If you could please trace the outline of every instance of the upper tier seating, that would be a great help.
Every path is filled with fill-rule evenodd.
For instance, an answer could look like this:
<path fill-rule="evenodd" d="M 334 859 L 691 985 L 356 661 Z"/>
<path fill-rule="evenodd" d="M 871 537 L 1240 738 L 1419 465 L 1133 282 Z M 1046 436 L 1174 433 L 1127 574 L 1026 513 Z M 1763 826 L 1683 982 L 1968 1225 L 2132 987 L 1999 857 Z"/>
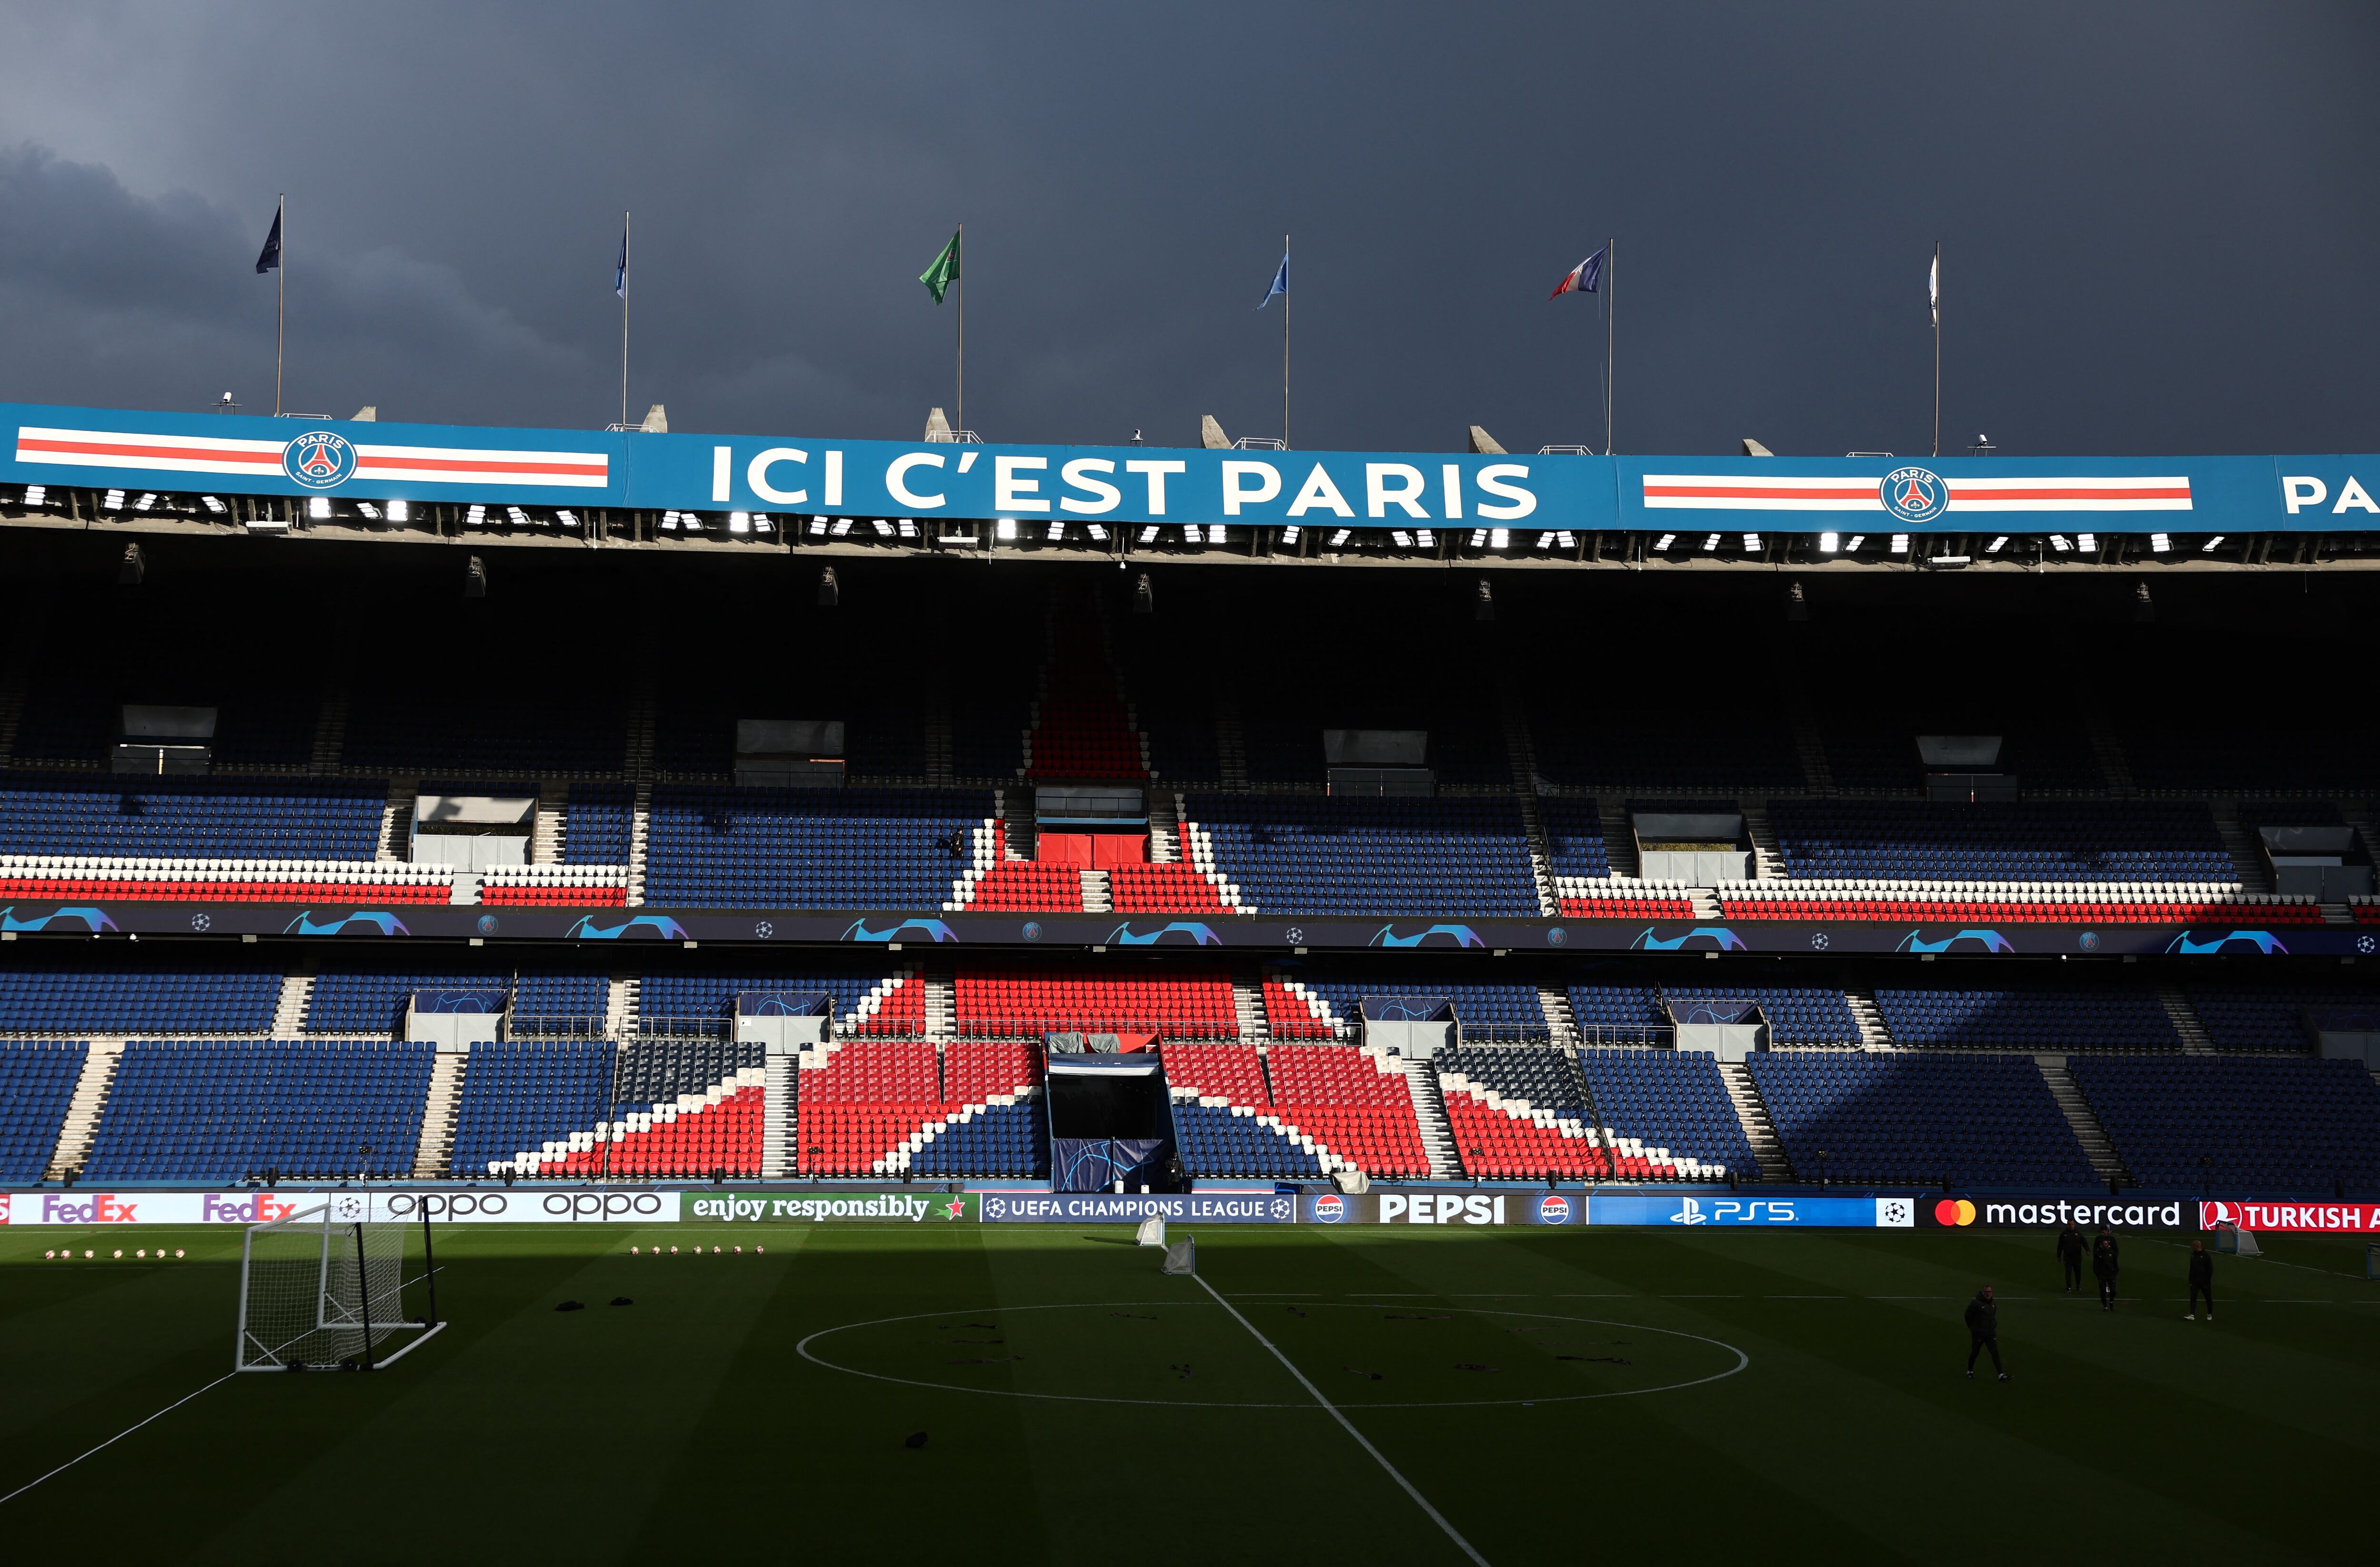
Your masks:
<path fill-rule="evenodd" d="M 78 1041 L 0 1043 L 0 1185 L 27 1184 L 41 1180 L 58 1143 L 65 1115 L 89 1055 L 87 1043 Z"/>
<path fill-rule="evenodd" d="M 663 784 L 653 790 L 645 900 L 654 905 L 766 908 L 939 909 L 951 900 L 953 881 L 972 865 L 974 835 L 994 814 L 989 791 L 851 788 L 841 790 L 742 789 L 706 784 Z"/>
<path fill-rule="evenodd" d="M 2088 1190 L 2096 1177 L 2034 1063 L 2021 1057 L 1769 1051 L 1749 1057 L 1751 1074 L 1797 1175 L 1849 1183 L 1912 1182 L 1978 1185 L 2022 1185 Z"/>
<path fill-rule="evenodd" d="M 1096 622 L 1086 614 L 1062 613 L 1053 615 L 1051 655 L 1043 671 L 1043 688 L 1037 704 L 1036 721 L 1027 741 L 1030 756 L 1028 777 L 1053 779 L 1142 779 L 1148 775 L 1140 741 L 1106 657 Z"/>
<path fill-rule="evenodd" d="M 1122 865 L 1108 870 L 1111 908 L 1118 913 L 1184 913 L 1223 914 L 1229 912 L 1216 885 L 1205 875 L 1187 863 Z"/>
<path fill-rule="evenodd" d="M 1197 964 L 1097 968 L 976 961 L 962 962 L 954 976 L 955 1015 L 960 1034 L 986 1038 L 1031 1038 L 1050 1032 L 1153 1032 L 1165 1039 L 1237 1039 L 1239 1028 L 1229 974 L 1218 967 Z"/>
<path fill-rule="evenodd" d="M 415 991 L 458 990 L 482 992 L 495 1014 L 510 1009 L 551 1030 L 577 1020 L 567 1032 L 598 1030 L 608 1012 L 609 984 L 603 974 L 590 970 L 552 970 L 518 976 L 518 991 L 515 992 L 515 975 L 505 971 L 377 967 L 367 969 L 327 968 L 313 980 L 305 1026 L 310 1033 L 401 1033 L 407 1008 Z M 491 1015 L 487 1024 L 492 1039 L 497 1018 Z"/>
<path fill-rule="evenodd" d="M 2217 1051 L 2304 1053 L 2313 1052 L 2318 1043 L 2315 1028 L 2309 1024 L 2308 1011 L 2380 1014 L 2380 996 L 2371 992 L 2305 987 L 2240 989 L 2192 986 L 2185 997 Z"/>
<path fill-rule="evenodd" d="M 2348 1195 L 2368 1198 L 2380 1192 L 2380 1088 L 2360 1062 L 2343 1059 L 2290 1061 L 2229 1057 L 2143 1058 L 2075 1056 L 2068 1065 L 2131 1174 L 2145 1190 L 2203 1197 Z"/>
<path fill-rule="evenodd" d="M 2152 924 L 2223 923 L 2264 926 L 2321 924 L 2325 916 L 2312 898 L 2241 893 L 2227 886 L 2154 890 L 2117 883 L 1961 884 L 1958 892 L 1944 884 L 1924 890 L 1866 891 L 1799 882 L 1729 883 L 1717 890 L 1723 916 L 1731 919 L 1874 920 L 1995 925 L 2016 923 Z"/>
<path fill-rule="evenodd" d="M 1268 1056 L 1272 1092 L 1279 1115 L 1339 1158 L 1376 1177 L 1417 1177 L 1428 1174 L 1428 1163 L 1405 1077 L 1374 1051 L 1340 1045 L 1275 1044 Z"/>
<path fill-rule="evenodd" d="M 123 968 L 89 965 L 35 969 L 0 969 L 0 1032 L 42 1034 L 255 1033 L 271 1027 L 282 979 L 276 972 L 193 965 L 171 969 Z"/>
<path fill-rule="evenodd" d="M 1741 1179 L 1757 1178 L 1757 1166 L 1713 1055 L 1696 1051 L 1589 1048 L 1578 1058 L 1604 1124 L 1645 1148 L 1665 1150 L 1671 1160 L 1692 1160 L 1720 1178 L 1731 1172 Z"/>
<path fill-rule="evenodd" d="M 1020 860 L 999 860 L 971 887 L 963 906 L 971 911 L 1079 912 L 1084 908 L 1080 873 L 1075 866 Z"/>
<path fill-rule="evenodd" d="M 384 783 L 332 779 L 16 774 L 0 776 L 0 854 L 21 856 L 371 861 L 376 852 L 387 792 Z"/>
<path fill-rule="evenodd" d="M 230 1182 L 272 1171 L 291 1178 L 346 1179 L 361 1172 L 378 1178 L 411 1174 L 434 1058 L 430 1043 L 373 1042 L 309 1043 L 256 1039 L 209 1043 L 134 1042 L 126 1047 L 99 1121 L 84 1174 L 91 1184 L 165 1180 Z"/>
<path fill-rule="evenodd" d="M 644 1033 L 710 1032 L 733 1014 L 737 995 L 748 992 L 825 992 L 833 998 L 837 1031 L 887 1031 L 911 1036 L 923 1035 L 923 984 L 906 968 L 887 976 L 881 965 L 862 966 L 820 964 L 797 970 L 769 973 L 656 969 L 643 977 L 639 996 L 640 1028 Z"/>
<path fill-rule="evenodd" d="M 1893 1039 L 1903 1047 L 1963 1046 L 2047 1051 L 2127 1050 L 2178 1051 L 2181 1041 L 2155 994 L 2137 989 L 2010 990 L 1924 990 L 1879 988 L 1875 994 L 1877 1007 Z"/>
<path fill-rule="evenodd" d="M 1550 871 L 1556 876 L 1597 879 L 1610 877 L 1606 831 L 1595 800 L 1577 796 L 1540 796 L 1536 804 L 1548 846 Z"/>
<path fill-rule="evenodd" d="M 2154 801 L 1958 803 L 1782 799 L 1772 802 L 1771 812 L 1788 877 L 1797 880 L 1876 878 L 2034 881 L 2238 883 L 2239 875 L 2204 806 Z"/>
<path fill-rule="evenodd" d="M 543 682 L 529 691 L 475 692 L 450 685 L 431 691 L 413 682 L 358 692 L 351 703 L 342 754 L 346 766 L 418 775 L 425 771 L 497 772 L 531 776 L 619 773 L 625 760 L 626 718 L 613 682 Z"/>
<path fill-rule="evenodd" d="M 1844 992 L 1829 988 L 1765 986 L 1671 986 L 1662 990 L 1673 1014 L 1692 1022 L 1684 1014 L 1698 1002 L 1757 1002 L 1770 1027 L 1771 1045 L 1859 1043 L 1862 1036 Z"/>
<path fill-rule="evenodd" d="M 471 1046 L 457 1101 L 450 1170 L 458 1176 L 484 1177 L 521 1155 L 574 1134 L 589 1131 L 612 1115 L 613 1047 L 601 1040 L 559 1040 L 540 1042 L 483 1042 Z"/>
<path fill-rule="evenodd" d="M 1687 920 L 1695 917 L 1692 900 L 1682 893 L 1666 892 L 1645 883 L 1629 881 L 1598 882 L 1584 879 L 1557 878 L 1555 883 L 1559 911 L 1565 918 L 1614 918 L 1634 920 Z"/>
<path fill-rule="evenodd" d="M 1466 1039 L 1545 1039 L 1551 1033 L 1535 987 L 1524 984 L 1450 983 L 1409 980 L 1370 981 L 1318 978 L 1309 975 L 1302 980 L 1306 992 L 1322 1000 L 1343 1029 L 1339 1038 L 1359 1038 L 1362 1003 L 1366 998 L 1442 1000 L 1451 1003 Z"/>
<path fill-rule="evenodd" d="M 958 780 L 1006 784 L 1017 778 L 1023 763 L 1024 736 L 1030 721 L 1030 702 L 1026 697 L 971 691 L 966 701 L 953 706 L 951 726 L 953 774 Z"/>
<path fill-rule="evenodd" d="M 1360 799 L 1292 796 L 1205 795 L 1187 798 L 1187 815 L 1211 842 L 1219 868 L 1249 905 L 1265 913 L 1429 917 L 1536 917 L 1540 911 L 1518 803 L 1509 798 Z"/>
<path fill-rule="evenodd" d="M 1658 990 L 1650 987 L 1598 985 L 1569 987 L 1567 993 L 1574 1020 L 1586 1041 L 1617 1044 L 1666 1044 L 1669 1017 L 1661 1007 Z"/>
<path fill-rule="evenodd" d="M 629 862 L 633 822 L 633 792 L 625 784 L 581 783 L 570 786 L 565 808 L 563 861 L 573 866 L 625 867 Z"/>
<path fill-rule="evenodd" d="M 1266 1035 L 1274 1039 L 1327 1040 L 1339 1038 L 1354 1039 L 1356 1032 L 1351 1021 L 1335 1016 L 1336 1009 L 1308 991 L 1303 981 L 1290 980 L 1269 975 L 1262 983 Z"/>

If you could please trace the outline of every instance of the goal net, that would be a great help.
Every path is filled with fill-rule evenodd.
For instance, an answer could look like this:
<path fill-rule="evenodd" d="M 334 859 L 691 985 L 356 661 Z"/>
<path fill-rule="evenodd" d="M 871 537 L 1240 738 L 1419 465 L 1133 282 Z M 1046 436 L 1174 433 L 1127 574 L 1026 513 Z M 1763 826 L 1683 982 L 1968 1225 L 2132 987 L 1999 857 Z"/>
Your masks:
<path fill-rule="evenodd" d="M 327 1204 L 248 1229 L 244 1239 L 236 1370 L 375 1369 L 408 1353 L 438 1330 L 425 1215 L 417 1247 L 407 1245 L 415 1226 L 392 1221 L 334 1221 Z M 411 1285 L 426 1308 L 419 1317 L 407 1311 L 407 1296 Z M 418 1253 L 418 1272 L 407 1276 L 408 1250 Z"/>

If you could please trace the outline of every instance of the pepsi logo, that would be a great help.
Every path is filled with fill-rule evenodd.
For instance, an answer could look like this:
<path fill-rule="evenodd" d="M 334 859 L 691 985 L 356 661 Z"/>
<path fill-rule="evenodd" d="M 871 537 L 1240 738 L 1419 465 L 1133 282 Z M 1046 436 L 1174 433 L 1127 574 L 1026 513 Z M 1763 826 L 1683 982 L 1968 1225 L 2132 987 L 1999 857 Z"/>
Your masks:
<path fill-rule="evenodd" d="M 1559 1194 L 1548 1194 L 1539 1199 L 1537 1214 L 1539 1222 L 1543 1224 L 1565 1224 L 1571 1221 L 1572 1207 L 1570 1199 Z"/>
<path fill-rule="evenodd" d="M 1326 1193 L 1316 1197 L 1313 1202 L 1313 1218 L 1317 1222 L 1336 1223 L 1343 1221 L 1346 1216 L 1346 1204 L 1343 1197 L 1335 1193 Z"/>

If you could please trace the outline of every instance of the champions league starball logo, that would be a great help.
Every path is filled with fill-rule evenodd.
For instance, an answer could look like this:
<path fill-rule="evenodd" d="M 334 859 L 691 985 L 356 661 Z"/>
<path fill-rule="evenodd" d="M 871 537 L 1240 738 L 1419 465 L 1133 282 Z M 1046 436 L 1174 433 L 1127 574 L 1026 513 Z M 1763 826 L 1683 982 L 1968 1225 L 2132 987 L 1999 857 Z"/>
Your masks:
<path fill-rule="evenodd" d="M 310 489 L 322 490 L 334 488 L 353 476 L 357 462 L 356 453 L 350 443 L 337 433 L 317 431 L 301 434 L 287 443 L 283 456 L 284 471 L 294 482 Z"/>
<path fill-rule="evenodd" d="M 1943 479 L 1925 468 L 1911 466 L 1894 470 L 1880 482 L 1879 496 L 1886 512 L 1907 523 L 1926 523 L 1940 517 L 1947 508 L 1948 488 Z"/>

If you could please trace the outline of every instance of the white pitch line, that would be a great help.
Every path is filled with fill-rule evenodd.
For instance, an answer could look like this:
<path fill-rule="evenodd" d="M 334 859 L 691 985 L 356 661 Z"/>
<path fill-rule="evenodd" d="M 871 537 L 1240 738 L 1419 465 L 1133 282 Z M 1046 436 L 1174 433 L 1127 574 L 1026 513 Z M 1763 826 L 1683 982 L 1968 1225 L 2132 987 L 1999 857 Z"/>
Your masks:
<path fill-rule="evenodd" d="M 1308 1378 L 1268 1338 L 1202 1276 L 1194 1275 L 1200 1286 L 1282 1365 L 1302 1387 L 1362 1447 L 1448 1537 L 1477 1567 L 1490 1567 L 1484 1557 L 1456 1530 L 1448 1519 L 1415 1488 Z"/>
<path fill-rule="evenodd" d="M 149 1424 L 237 1375 L 234 1372 L 225 1374 L 160 1410 L 75 1458 L 0 1498 L 0 1505 L 4 1505 Z"/>

